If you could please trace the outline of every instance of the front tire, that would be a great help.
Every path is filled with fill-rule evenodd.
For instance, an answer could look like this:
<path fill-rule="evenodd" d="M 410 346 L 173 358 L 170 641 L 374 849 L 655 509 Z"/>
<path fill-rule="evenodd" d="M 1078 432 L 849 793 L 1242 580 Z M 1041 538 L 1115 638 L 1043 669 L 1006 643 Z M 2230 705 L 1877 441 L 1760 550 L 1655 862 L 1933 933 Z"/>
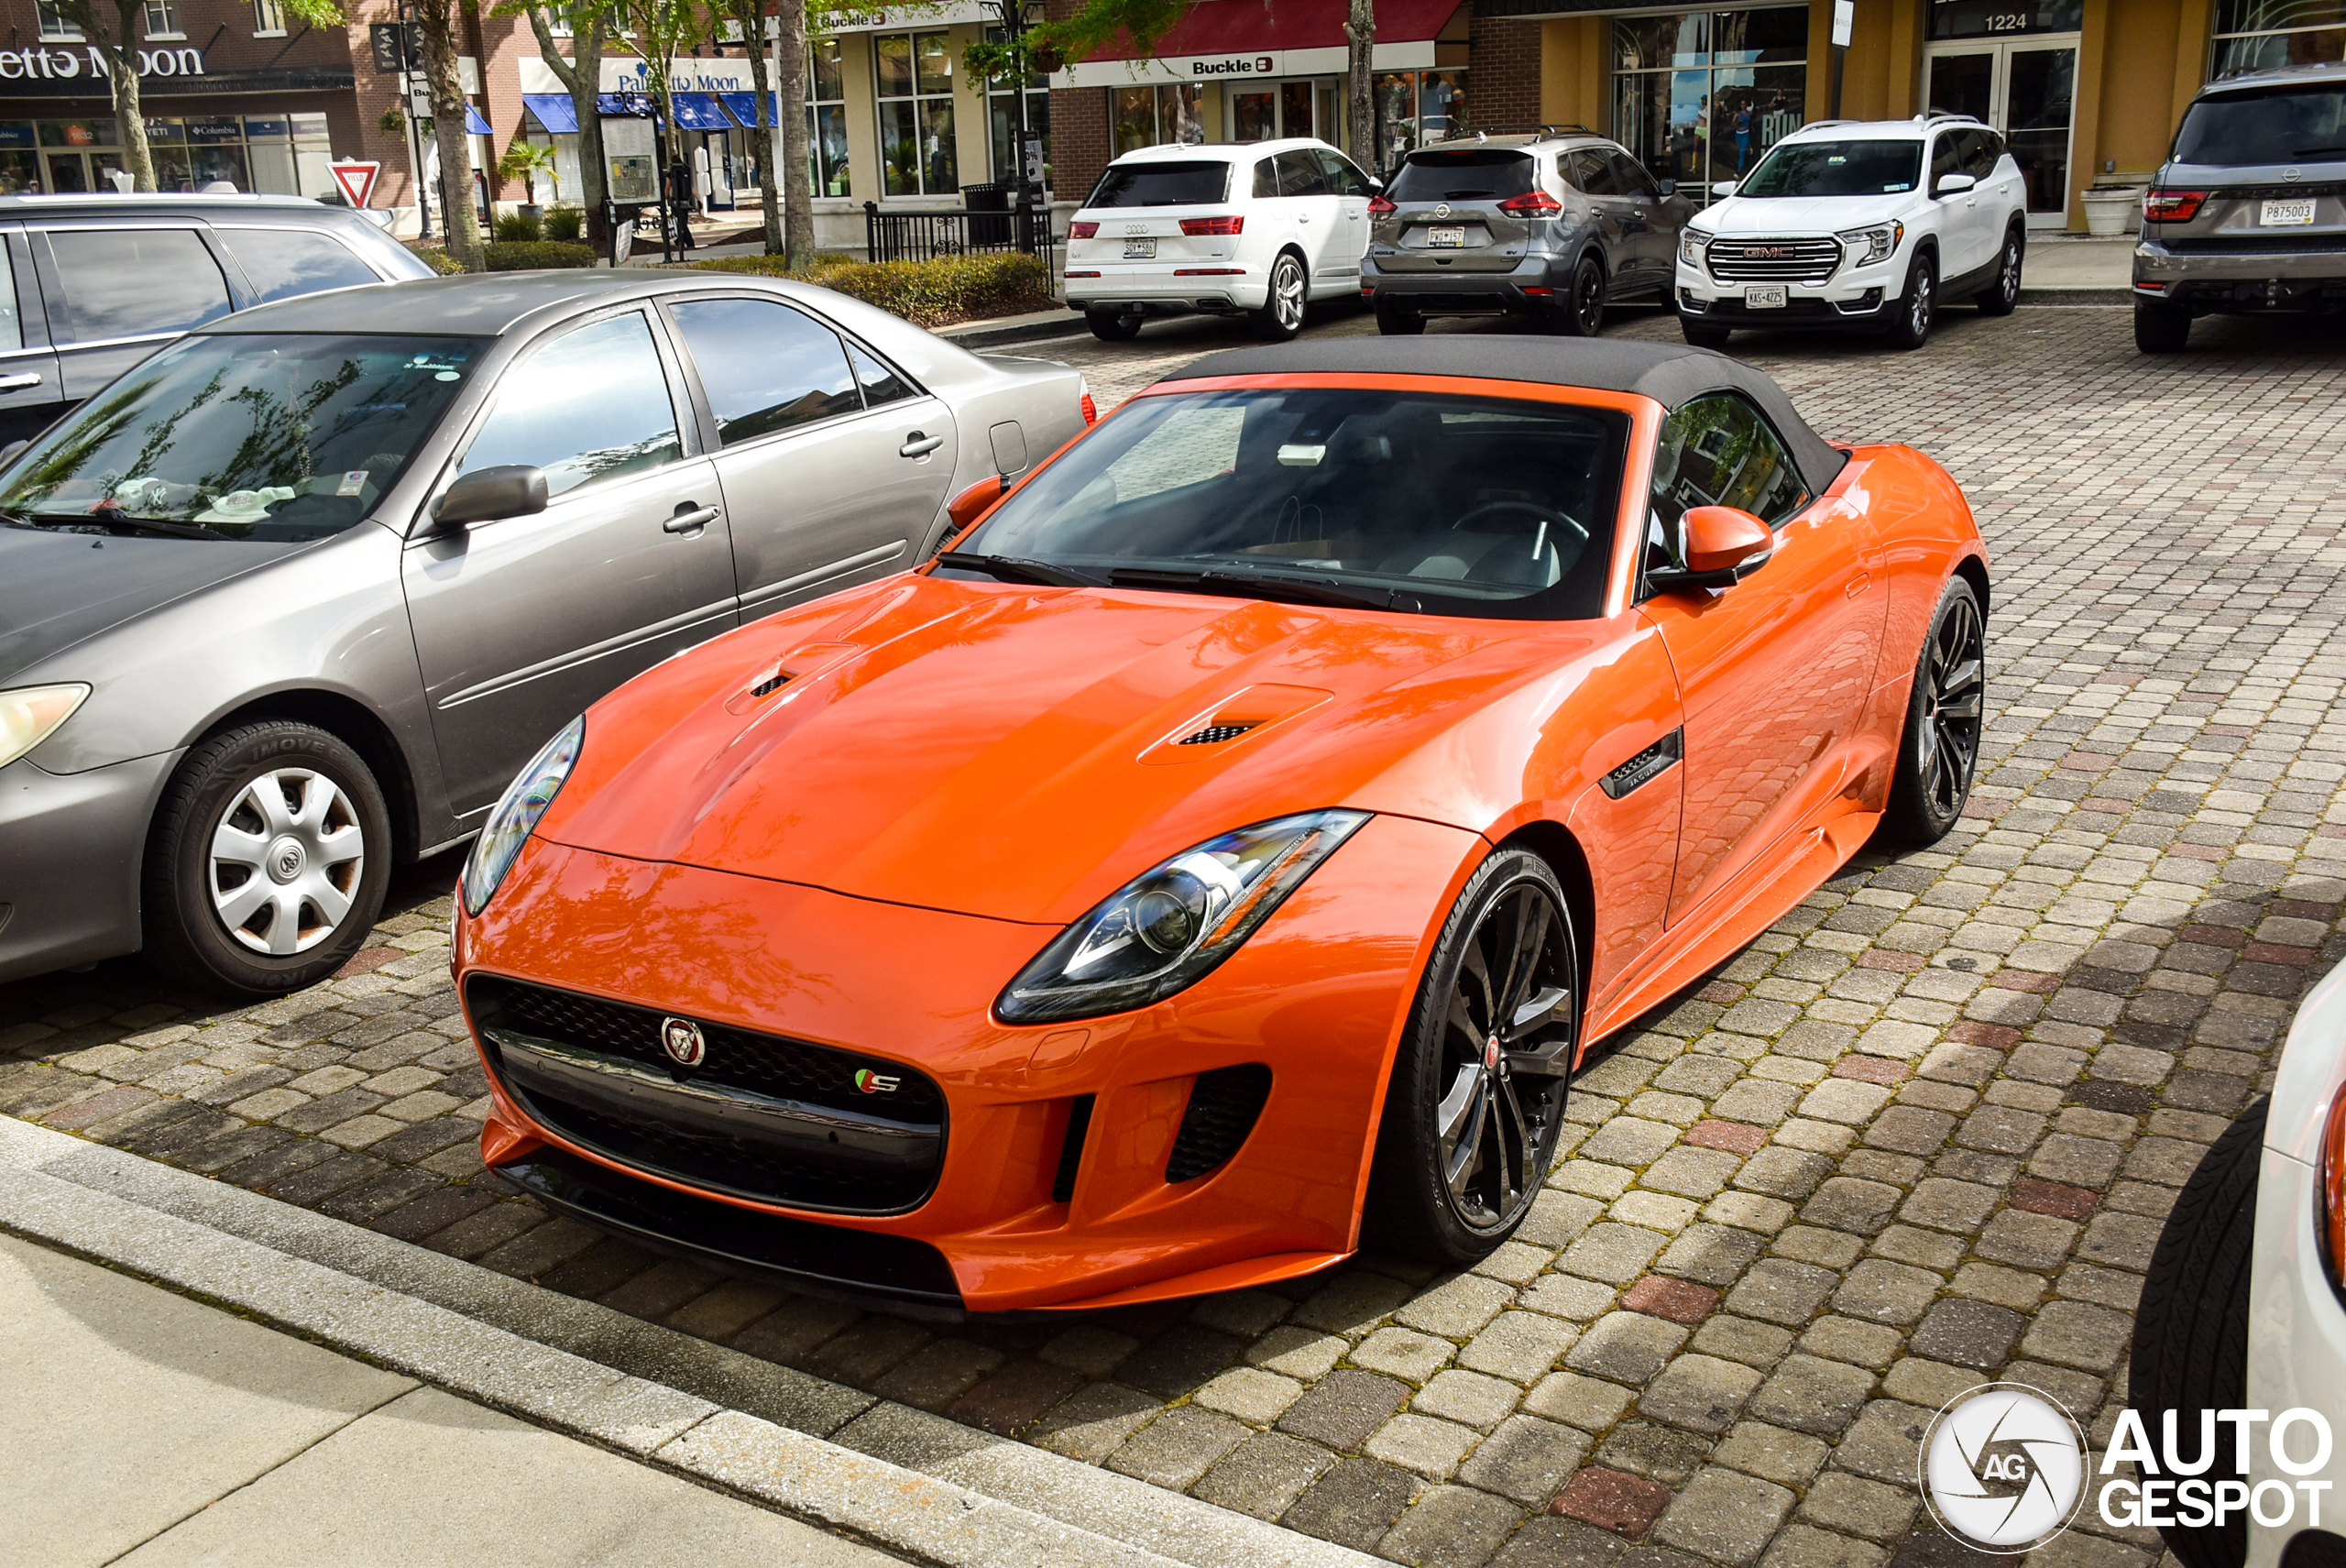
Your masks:
<path fill-rule="evenodd" d="M 2022 285 L 2022 276 L 2024 256 L 2024 240 L 2022 225 L 2016 222 L 2008 230 L 2000 258 L 1996 281 L 1976 298 L 1977 308 L 1984 316 L 2000 317 L 2010 315 L 2016 307 Z"/>
<path fill-rule="evenodd" d="M 1690 345 L 1716 350 L 1725 350 L 1730 339 L 1733 329 L 1724 326 L 1699 323 L 1683 315 L 1679 318 L 1684 341 Z"/>
<path fill-rule="evenodd" d="M 1891 837 L 1918 846 L 1935 842 L 1953 828 L 1967 802 L 1976 772 L 1984 706 L 1984 621 L 1977 593 L 1959 575 L 1946 587 L 1920 652 L 1883 827 Z"/>
<path fill-rule="evenodd" d="M 2248 1324 L 2260 1157 L 2270 1099 L 2262 1096 L 2241 1113 L 2209 1148 L 2184 1187 L 2163 1227 L 2138 1300 L 2128 1399 L 2155 1440 L 2172 1410 L 2180 1443 L 2196 1443 L 2205 1410 L 2238 1409 L 2247 1404 Z M 2170 1553 L 2187 1568 L 2241 1568 L 2247 1552 L 2246 1519 L 2236 1513 L 2223 1527 L 2160 1526 Z"/>
<path fill-rule="evenodd" d="M 2133 330 L 2138 351 L 2145 354 L 2166 355 L 2183 352 L 2187 346 L 2192 322 L 2188 310 L 2178 306 L 2136 300 L 2133 310 Z"/>
<path fill-rule="evenodd" d="M 1917 253 L 1911 267 L 1907 291 L 1899 300 L 1887 334 L 1891 346 L 1903 352 L 1921 348 L 1926 341 L 1935 314 L 1936 271 L 1935 258 L 1929 252 Z"/>
<path fill-rule="evenodd" d="M 1366 1221 L 1376 1245 L 1441 1268 L 1466 1266 L 1494 1252 L 1519 1226 L 1540 1190 L 1557 1146 L 1579 1035 L 1581 1006 L 1578 958 L 1567 904 L 1554 872 L 1536 854 L 1503 849 L 1484 861 L 1460 894 L 1436 943 L 1398 1048 L 1379 1130 Z"/>
<path fill-rule="evenodd" d="M 1086 311 L 1086 322 L 1094 336 L 1103 342 L 1119 343 L 1129 341 L 1136 335 L 1141 327 L 1143 318 L 1136 314 L 1125 315 L 1107 312 Z"/>
<path fill-rule="evenodd" d="M 164 795 L 148 851 L 143 887 L 145 948 L 157 966 L 196 986 L 230 995 L 267 998 L 303 988 L 333 974 L 363 945 L 381 909 L 392 851 L 390 824 L 382 792 L 364 761 L 342 740 L 312 726 L 279 720 L 244 726 L 200 744 L 184 759 Z"/>
<path fill-rule="evenodd" d="M 1272 264 L 1264 307 L 1250 314 L 1257 334 L 1267 341 L 1283 342 L 1295 338 L 1303 325 L 1309 290 L 1308 278 L 1301 258 L 1291 251 L 1282 251 Z"/>

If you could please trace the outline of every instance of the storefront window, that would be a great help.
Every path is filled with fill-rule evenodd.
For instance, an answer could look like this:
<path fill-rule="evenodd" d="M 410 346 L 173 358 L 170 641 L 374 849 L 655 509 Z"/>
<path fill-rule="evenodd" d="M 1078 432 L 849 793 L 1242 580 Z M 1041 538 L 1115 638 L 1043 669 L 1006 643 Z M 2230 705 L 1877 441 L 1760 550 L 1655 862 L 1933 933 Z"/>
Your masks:
<path fill-rule="evenodd" d="M 1171 83 L 1112 89 L 1111 115 L 1115 156 L 1145 147 L 1168 143 L 1201 144 L 1207 139 L 1203 120 L 1202 87 L 1195 83 Z"/>
<path fill-rule="evenodd" d="M 1467 126 L 1467 72 L 1461 70 L 1377 73 L 1373 79 L 1372 94 L 1376 115 L 1376 167 L 1388 170 L 1396 167 L 1406 153 L 1421 145 L 1459 134 Z"/>
<path fill-rule="evenodd" d="M 953 55 L 947 32 L 940 32 L 881 35 L 874 38 L 880 139 L 883 161 L 883 193 L 892 196 L 957 193 L 959 182 L 952 93 Z"/>
<path fill-rule="evenodd" d="M 1696 184 L 1740 179 L 1776 141 L 1803 124 L 1808 14 L 1806 6 L 1773 6 L 1758 9 L 1616 18 L 1614 27 L 1616 83 L 1614 134 L 1656 177 Z"/>
<path fill-rule="evenodd" d="M 1018 179 L 1019 151 L 1017 145 L 1016 98 L 1005 78 L 988 81 L 989 134 L 992 176 L 995 181 L 1014 186 Z M 1026 87 L 1026 134 L 1040 141 L 1044 168 L 1043 183 L 1047 187 L 1050 150 L 1048 76 L 1041 73 L 1031 73 Z M 1007 35 L 1000 28 L 988 28 L 987 40 L 1000 44 Z"/>
<path fill-rule="evenodd" d="M 1225 89 L 1225 100 L 1229 108 L 1230 140 L 1249 142 L 1285 137 L 1317 137 L 1336 145 L 1343 139 L 1335 110 L 1335 83 L 1324 79 L 1299 79 L 1262 84 L 1243 90 Z"/>
<path fill-rule="evenodd" d="M 2219 79 L 2262 69 L 2338 61 L 2346 57 L 2346 0 L 2217 0 L 2210 75 Z"/>
<path fill-rule="evenodd" d="M 0 195 L 37 193 L 41 191 L 34 126 L 29 122 L 0 122 Z"/>
<path fill-rule="evenodd" d="M 835 38 L 823 38 L 812 43 L 807 78 L 809 128 L 809 170 L 814 193 L 828 197 L 846 197 L 850 193 L 850 154 L 847 129 L 841 42 Z"/>

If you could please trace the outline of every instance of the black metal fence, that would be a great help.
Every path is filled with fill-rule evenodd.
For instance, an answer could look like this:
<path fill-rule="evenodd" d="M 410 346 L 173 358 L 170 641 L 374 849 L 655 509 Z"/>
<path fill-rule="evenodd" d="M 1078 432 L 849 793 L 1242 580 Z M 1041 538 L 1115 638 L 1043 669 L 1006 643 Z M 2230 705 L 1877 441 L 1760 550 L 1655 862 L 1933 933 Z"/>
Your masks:
<path fill-rule="evenodd" d="M 866 252 L 871 261 L 926 260 L 941 256 L 1016 252 L 1038 255 L 1053 267 L 1055 242 L 1047 208 L 925 212 L 882 211 L 877 203 L 866 202 Z"/>

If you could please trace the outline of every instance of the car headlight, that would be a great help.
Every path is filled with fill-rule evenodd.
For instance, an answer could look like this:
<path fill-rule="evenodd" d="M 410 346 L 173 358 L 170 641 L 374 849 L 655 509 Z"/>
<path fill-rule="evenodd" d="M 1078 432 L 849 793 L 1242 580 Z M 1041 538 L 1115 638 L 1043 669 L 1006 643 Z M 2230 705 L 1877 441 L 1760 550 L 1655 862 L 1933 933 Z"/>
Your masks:
<path fill-rule="evenodd" d="M 1065 930 L 1014 979 L 995 1002 L 995 1015 L 1005 1024 L 1031 1024 L 1101 1015 L 1146 1006 L 1191 985 L 1233 953 L 1316 867 L 1370 817 L 1365 811 L 1327 809 L 1276 819 L 1216 837 L 1167 860 L 1122 888 Z"/>
<path fill-rule="evenodd" d="M 517 859 L 521 849 L 560 790 L 576 761 L 583 745 L 584 716 L 571 721 L 523 768 L 496 805 L 466 864 L 462 879 L 464 903 L 468 916 L 477 916 L 497 890 Z"/>
<path fill-rule="evenodd" d="M 63 724 L 89 696 L 93 687 L 74 682 L 0 692 L 0 767 L 4 767 L 26 754 Z"/>
<path fill-rule="evenodd" d="M 1679 259 L 1686 265 L 1698 267 L 1702 266 L 1704 250 L 1713 237 L 1712 234 L 1691 227 L 1683 230 L 1679 253 Z"/>
<path fill-rule="evenodd" d="M 1836 237 L 1841 241 L 1854 266 L 1863 266 L 1886 259 L 1892 255 L 1902 239 L 1903 223 L 1892 223 L 1839 234 Z"/>

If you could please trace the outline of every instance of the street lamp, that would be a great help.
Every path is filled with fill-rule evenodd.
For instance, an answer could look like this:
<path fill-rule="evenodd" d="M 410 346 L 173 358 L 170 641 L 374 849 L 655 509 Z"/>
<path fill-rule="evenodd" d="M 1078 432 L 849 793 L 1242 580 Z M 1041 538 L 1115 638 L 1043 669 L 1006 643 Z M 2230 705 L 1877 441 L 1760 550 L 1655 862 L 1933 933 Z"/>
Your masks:
<path fill-rule="evenodd" d="M 1029 65 L 1021 43 L 1036 6 L 1034 0 L 983 0 L 984 6 L 997 16 L 1008 40 L 1013 62 L 1013 108 L 1015 147 L 1014 168 L 1018 246 L 1023 249 L 1030 247 L 1031 212 L 1036 189 L 1028 175 L 1029 133 L 1027 99 Z"/>

